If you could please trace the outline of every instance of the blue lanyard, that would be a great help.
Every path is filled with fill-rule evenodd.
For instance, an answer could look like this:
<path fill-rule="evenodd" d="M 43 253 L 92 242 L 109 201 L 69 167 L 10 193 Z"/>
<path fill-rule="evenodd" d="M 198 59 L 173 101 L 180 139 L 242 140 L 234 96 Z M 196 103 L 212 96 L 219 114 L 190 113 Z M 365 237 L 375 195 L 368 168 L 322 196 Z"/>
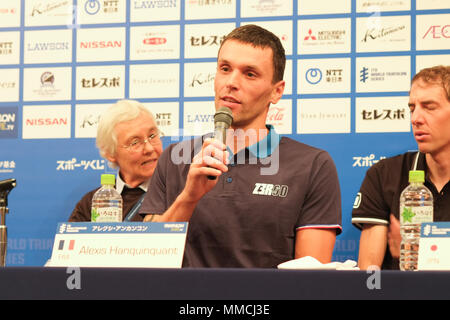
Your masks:
<path fill-rule="evenodd" d="M 124 220 L 124 222 L 128 222 L 132 221 L 132 220 L 136 214 L 138 214 L 140 208 L 144 200 L 146 193 L 144 193 L 140 198 L 138 201 L 133 207 L 127 215 Z"/>

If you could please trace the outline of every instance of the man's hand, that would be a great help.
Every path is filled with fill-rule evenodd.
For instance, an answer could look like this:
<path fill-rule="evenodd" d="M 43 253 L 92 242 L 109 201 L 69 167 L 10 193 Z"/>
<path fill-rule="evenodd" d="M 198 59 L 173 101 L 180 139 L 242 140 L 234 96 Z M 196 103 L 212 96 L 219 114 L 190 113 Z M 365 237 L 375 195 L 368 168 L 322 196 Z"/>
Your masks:
<path fill-rule="evenodd" d="M 185 187 L 181 193 L 167 210 L 162 214 L 155 215 L 151 214 L 146 215 L 144 221 L 148 222 L 152 221 L 157 222 L 189 221 L 199 200 L 217 184 L 218 179 L 214 180 L 208 179 L 208 176 L 220 176 L 223 172 L 227 172 L 228 153 L 224 144 L 217 140 L 213 139 L 206 139 L 200 152 L 194 157 L 189 170 Z"/>
<path fill-rule="evenodd" d="M 214 176 L 219 177 L 224 172 L 228 171 L 227 163 L 229 154 L 226 150 L 226 145 L 215 139 L 210 139 L 205 140 L 201 150 L 198 154 L 194 156 L 192 163 L 189 170 L 185 187 L 181 195 L 184 201 L 194 202 L 198 201 L 217 184 L 218 179 L 214 180 L 208 179 L 208 176 Z"/>

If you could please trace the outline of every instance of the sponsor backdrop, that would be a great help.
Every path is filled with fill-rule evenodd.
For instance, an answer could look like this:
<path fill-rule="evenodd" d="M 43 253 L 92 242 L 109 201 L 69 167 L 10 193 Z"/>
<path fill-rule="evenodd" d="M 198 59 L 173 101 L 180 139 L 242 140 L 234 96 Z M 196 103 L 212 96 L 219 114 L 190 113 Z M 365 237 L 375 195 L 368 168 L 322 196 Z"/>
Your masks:
<path fill-rule="evenodd" d="M 57 223 L 67 220 L 74 206 L 84 193 L 99 185 L 101 173 L 112 171 L 98 154 L 94 139 L 99 116 L 107 106 L 122 98 L 139 99 L 152 110 L 164 134 L 164 146 L 180 140 L 180 136 L 199 135 L 213 128 L 213 87 L 217 50 L 224 36 L 236 26 L 252 23 L 267 27 L 281 38 L 287 53 L 286 91 L 282 100 L 271 108 L 268 120 L 280 133 L 328 151 L 336 163 L 342 189 L 343 232 L 337 239 L 333 260 L 357 259 L 359 231 L 350 224 L 351 211 L 357 191 L 367 169 L 380 159 L 417 148 L 411 134 L 407 104 L 410 79 L 421 68 L 437 64 L 450 64 L 450 0 L 194 0 L 9 0 L 0 2 L 0 179 L 17 178 L 17 186 L 10 194 L 7 221 L 9 236 L 7 266 L 43 265 L 50 256 Z"/>

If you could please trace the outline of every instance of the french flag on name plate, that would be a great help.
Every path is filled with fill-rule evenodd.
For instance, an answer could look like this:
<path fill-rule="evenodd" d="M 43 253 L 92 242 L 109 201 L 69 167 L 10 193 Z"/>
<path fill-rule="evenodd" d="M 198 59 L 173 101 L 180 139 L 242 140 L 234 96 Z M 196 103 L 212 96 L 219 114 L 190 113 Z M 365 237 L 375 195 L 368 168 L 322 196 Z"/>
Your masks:
<path fill-rule="evenodd" d="M 60 240 L 58 246 L 58 250 L 74 250 L 75 240 L 70 240 L 68 241 L 64 240 Z M 66 242 L 68 245 L 67 244 L 65 248 L 65 246 Z"/>

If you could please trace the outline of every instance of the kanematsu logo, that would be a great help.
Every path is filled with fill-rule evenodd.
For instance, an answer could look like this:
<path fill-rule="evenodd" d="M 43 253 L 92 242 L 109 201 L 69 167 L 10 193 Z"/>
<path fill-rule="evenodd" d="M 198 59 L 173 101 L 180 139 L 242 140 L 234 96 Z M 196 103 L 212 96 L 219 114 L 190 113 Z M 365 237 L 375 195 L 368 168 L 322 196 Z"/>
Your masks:
<path fill-rule="evenodd" d="M 391 27 L 375 28 L 371 28 L 367 30 L 364 36 L 361 41 L 364 42 L 374 41 L 378 39 L 390 38 L 391 39 L 393 34 L 401 33 L 402 31 L 406 29 L 406 25 L 398 25 L 400 26 Z"/>
<path fill-rule="evenodd" d="M 64 0 L 64 1 L 55 2 L 47 3 L 39 3 L 35 4 L 31 12 L 31 17 L 47 14 L 49 16 L 53 14 L 55 15 L 58 13 L 54 13 L 55 11 L 59 12 L 58 10 L 61 8 L 67 7 L 67 6 L 71 5 L 71 1 Z"/>
<path fill-rule="evenodd" d="M 215 76 L 215 72 L 211 73 L 207 73 L 201 72 L 200 73 L 196 73 L 193 75 L 192 80 L 189 84 L 189 87 L 193 87 L 192 88 L 210 84 L 210 83 L 214 82 Z"/>

